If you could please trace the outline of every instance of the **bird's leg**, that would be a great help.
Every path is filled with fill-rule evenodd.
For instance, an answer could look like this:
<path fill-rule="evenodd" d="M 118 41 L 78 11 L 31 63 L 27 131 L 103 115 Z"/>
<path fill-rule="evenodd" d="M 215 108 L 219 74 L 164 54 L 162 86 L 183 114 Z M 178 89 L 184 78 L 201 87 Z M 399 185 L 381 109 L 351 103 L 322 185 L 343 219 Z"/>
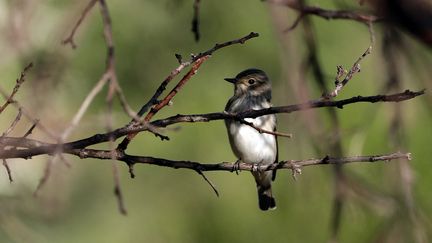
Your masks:
<path fill-rule="evenodd" d="M 240 165 L 241 159 L 238 159 L 234 164 L 232 169 L 231 172 L 235 172 L 238 176 L 239 175 L 240 167 Z"/>
<path fill-rule="evenodd" d="M 257 164 L 252 164 L 252 172 L 259 172 L 260 170 L 260 163 L 255 163 Z"/>
<path fill-rule="evenodd" d="M 261 165 L 263 164 L 262 161 L 259 162 L 252 165 L 252 171 L 255 172 L 262 172 L 262 170 Z"/>

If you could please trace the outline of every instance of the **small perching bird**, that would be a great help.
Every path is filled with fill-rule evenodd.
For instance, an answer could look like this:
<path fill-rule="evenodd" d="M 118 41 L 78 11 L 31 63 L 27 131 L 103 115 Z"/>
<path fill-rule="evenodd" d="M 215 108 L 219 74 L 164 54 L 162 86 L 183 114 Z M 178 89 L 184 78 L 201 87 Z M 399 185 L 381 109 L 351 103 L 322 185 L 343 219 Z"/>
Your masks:
<path fill-rule="evenodd" d="M 225 122 L 231 147 L 239 162 L 249 163 L 256 165 L 264 165 L 278 162 L 278 156 L 277 139 L 274 135 L 267 133 L 261 133 L 254 128 L 248 125 L 235 120 L 225 120 Z M 234 84 L 234 95 L 229 100 L 225 107 L 225 111 L 231 113 L 236 113 L 251 110 L 257 110 L 271 107 L 271 83 L 265 72 L 259 69 L 251 68 L 241 72 L 234 78 L 225 78 L 226 81 Z M 259 206 L 261 210 L 276 209 L 275 200 L 272 193 L 271 182 L 274 178 L 275 174 L 271 171 L 265 171 L 253 170 L 252 173 L 256 182 L 258 193 Z M 244 120 L 263 130 L 273 132 L 276 128 L 276 116 L 273 114 L 252 118 L 245 118 Z"/>

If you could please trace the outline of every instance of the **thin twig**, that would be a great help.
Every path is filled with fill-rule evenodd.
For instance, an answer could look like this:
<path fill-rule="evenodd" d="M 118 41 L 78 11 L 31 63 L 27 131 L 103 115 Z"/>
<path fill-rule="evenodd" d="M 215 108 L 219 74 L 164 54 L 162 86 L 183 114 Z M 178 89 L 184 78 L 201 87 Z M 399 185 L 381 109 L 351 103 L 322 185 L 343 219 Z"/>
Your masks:
<path fill-rule="evenodd" d="M 240 122 L 253 128 L 259 132 L 260 133 L 264 133 L 274 135 L 281 137 L 283 137 L 292 138 L 292 134 L 283 133 L 275 131 L 269 131 L 256 126 L 251 122 L 249 122 L 243 119 L 241 119 Z"/>
<path fill-rule="evenodd" d="M 2 135 L 2 137 L 4 137 L 8 135 L 16 126 L 20 120 L 22 115 L 22 109 L 20 109 L 19 108 L 18 113 L 16 117 L 12 123 L 9 127 Z"/>
<path fill-rule="evenodd" d="M 89 93 L 88 93 L 86 97 L 80 106 L 77 112 L 72 119 L 72 120 L 60 137 L 61 141 L 65 141 L 74 130 L 77 126 L 81 120 L 88 108 L 97 94 L 102 90 L 104 86 L 108 81 L 108 75 L 106 72 L 99 80 Z"/>
<path fill-rule="evenodd" d="M 173 98 L 192 76 L 196 74 L 198 70 L 202 63 L 206 61 L 209 57 L 210 56 L 203 56 L 195 62 L 190 70 L 179 82 L 169 93 L 166 97 L 151 109 L 149 113 L 145 116 L 144 121 L 148 122 L 157 112 L 169 104 Z M 118 149 L 123 150 L 125 150 L 130 142 L 135 136 L 137 134 L 130 134 L 118 145 Z"/>
<path fill-rule="evenodd" d="M 33 67 L 33 63 L 29 63 L 24 69 L 21 73 L 20 77 L 16 80 L 16 83 L 11 94 L 6 98 L 6 102 L 0 107 L 0 113 L 2 113 L 6 107 L 10 104 L 14 102 L 14 97 L 15 95 L 18 91 L 21 85 L 25 80 L 25 76 L 29 69 Z"/>
<path fill-rule="evenodd" d="M 33 196 L 36 197 L 39 195 L 39 192 L 49 179 L 51 172 L 52 166 L 54 163 L 55 158 L 56 160 L 56 155 L 52 156 L 54 157 L 49 158 L 49 159 L 46 163 L 43 175 L 38 184 L 34 192 L 33 191 Z M 53 152 L 56 152 L 57 155 L 57 146 Z"/>
<path fill-rule="evenodd" d="M 381 17 L 370 14 L 347 10 L 329 10 L 314 6 L 309 6 L 303 5 L 297 1 L 291 0 L 265 0 L 269 3 L 283 5 L 288 7 L 299 12 L 299 16 L 295 22 L 299 22 L 305 15 L 312 15 L 320 17 L 326 19 L 326 20 L 339 19 L 351 20 L 367 24 L 371 22 L 376 22 L 384 19 Z M 291 29 L 293 29 L 298 25 L 296 23 L 291 26 Z"/>
<path fill-rule="evenodd" d="M 85 18 L 89 12 L 94 6 L 98 0 L 90 0 L 88 4 L 84 10 L 83 11 L 80 17 L 74 26 L 68 37 L 63 40 L 62 43 L 63 45 L 70 44 L 73 49 L 75 49 L 77 46 L 74 41 L 74 39 L 75 33 Z"/>
<path fill-rule="evenodd" d="M 120 185 L 120 182 L 118 168 L 116 164 L 114 162 L 112 166 L 113 171 L 114 183 L 114 194 L 117 200 L 118 208 L 121 214 L 123 215 L 127 215 L 127 212 L 126 207 L 124 201 L 124 199 Z"/>
<path fill-rule="evenodd" d="M 198 42 L 200 38 L 200 32 L 199 27 L 200 23 L 199 20 L 200 0 L 194 0 L 193 9 L 194 12 L 192 22 L 192 26 L 191 30 L 194 35 L 195 41 Z"/>
<path fill-rule="evenodd" d="M 337 66 L 337 74 L 335 80 L 335 89 L 331 92 L 327 94 L 323 94 L 322 98 L 327 99 L 333 98 L 337 96 L 338 94 L 343 88 L 352 78 L 355 73 L 360 72 L 361 68 L 360 67 L 360 63 L 367 55 L 371 54 L 375 39 L 373 30 L 371 22 L 368 26 L 369 27 L 370 37 L 371 42 L 369 47 L 366 50 L 357 60 L 352 66 L 350 70 L 348 71 L 344 70 L 342 66 Z M 345 74 L 346 74 L 344 79 L 341 82 L 340 79 Z"/>
<path fill-rule="evenodd" d="M 166 87 L 171 81 L 173 79 L 185 68 L 192 64 L 202 57 L 206 56 L 210 56 L 216 51 L 220 49 L 231 45 L 238 44 L 243 44 L 250 39 L 254 38 L 259 36 L 259 33 L 252 32 L 247 35 L 241 38 L 225 42 L 221 44 L 215 44 L 215 46 L 208 50 L 198 54 L 198 55 L 192 57 L 190 61 L 181 62 L 179 66 L 173 70 L 171 72 L 162 82 L 153 95 L 141 108 L 138 114 L 139 117 L 143 116 L 152 106 L 158 104 L 158 99 L 163 92 L 166 88 Z M 177 60 L 181 60 L 180 55 L 176 54 Z"/>
<path fill-rule="evenodd" d="M 8 177 L 11 184 L 13 181 L 13 180 L 10 167 L 9 166 L 6 159 L 3 159 L 3 165 L 5 168 L 8 175 Z"/>
<path fill-rule="evenodd" d="M 29 129 L 23 136 L 23 138 L 25 138 L 29 136 L 31 134 L 32 134 L 33 131 L 36 126 L 38 125 L 39 121 L 40 120 L 35 120 L 37 121 L 33 123 L 33 124 Z"/>
<path fill-rule="evenodd" d="M 213 183 L 209 180 L 201 170 L 196 170 L 197 173 L 202 176 L 203 179 L 208 183 L 215 193 L 217 197 L 219 197 L 219 193 L 217 189 Z"/>
<path fill-rule="evenodd" d="M 22 114 L 23 115 L 29 120 L 34 123 L 38 123 L 38 119 L 33 118 L 33 117 L 29 111 L 23 107 L 20 103 L 15 100 L 13 100 L 13 96 L 17 93 L 20 86 L 24 81 L 25 76 L 27 72 L 33 65 L 31 62 L 30 64 L 25 67 L 20 76 L 17 80 L 17 84 L 14 88 L 12 94 L 7 94 L 1 87 L 0 89 L 0 93 L 6 101 L 5 105 L 2 106 L 3 111 L 4 110 L 8 104 L 12 104 L 14 106 L 19 110 L 21 110 Z M 53 139 L 57 139 L 57 136 L 53 134 L 50 130 L 43 125 L 39 123 L 39 129 L 51 138 Z"/>

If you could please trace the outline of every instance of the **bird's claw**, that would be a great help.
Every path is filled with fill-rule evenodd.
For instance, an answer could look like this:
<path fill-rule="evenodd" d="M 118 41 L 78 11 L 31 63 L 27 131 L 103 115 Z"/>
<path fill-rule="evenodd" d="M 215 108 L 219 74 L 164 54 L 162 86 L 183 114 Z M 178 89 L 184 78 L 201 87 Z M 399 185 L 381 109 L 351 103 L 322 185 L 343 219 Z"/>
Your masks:
<path fill-rule="evenodd" d="M 231 172 L 235 172 L 238 176 L 239 175 L 240 167 L 240 160 L 237 160 L 234 164 L 232 168 Z"/>
<path fill-rule="evenodd" d="M 252 172 L 257 172 L 259 169 L 259 165 L 257 164 L 253 164 L 252 167 Z"/>

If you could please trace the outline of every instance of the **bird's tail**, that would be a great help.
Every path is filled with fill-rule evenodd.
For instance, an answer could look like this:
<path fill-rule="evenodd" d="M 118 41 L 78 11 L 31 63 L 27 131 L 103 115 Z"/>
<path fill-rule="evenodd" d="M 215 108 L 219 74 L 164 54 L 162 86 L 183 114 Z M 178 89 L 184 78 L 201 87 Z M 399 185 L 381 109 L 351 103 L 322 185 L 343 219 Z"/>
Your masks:
<path fill-rule="evenodd" d="M 256 172 L 252 174 L 254 175 L 257 185 L 258 196 L 259 204 L 259 208 L 264 211 L 268 210 L 272 210 L 276 209 L 276 206 L 275 199 L 272 194 L 271 181 L 272 173 L 268 171 L 264 172 Z"/>

